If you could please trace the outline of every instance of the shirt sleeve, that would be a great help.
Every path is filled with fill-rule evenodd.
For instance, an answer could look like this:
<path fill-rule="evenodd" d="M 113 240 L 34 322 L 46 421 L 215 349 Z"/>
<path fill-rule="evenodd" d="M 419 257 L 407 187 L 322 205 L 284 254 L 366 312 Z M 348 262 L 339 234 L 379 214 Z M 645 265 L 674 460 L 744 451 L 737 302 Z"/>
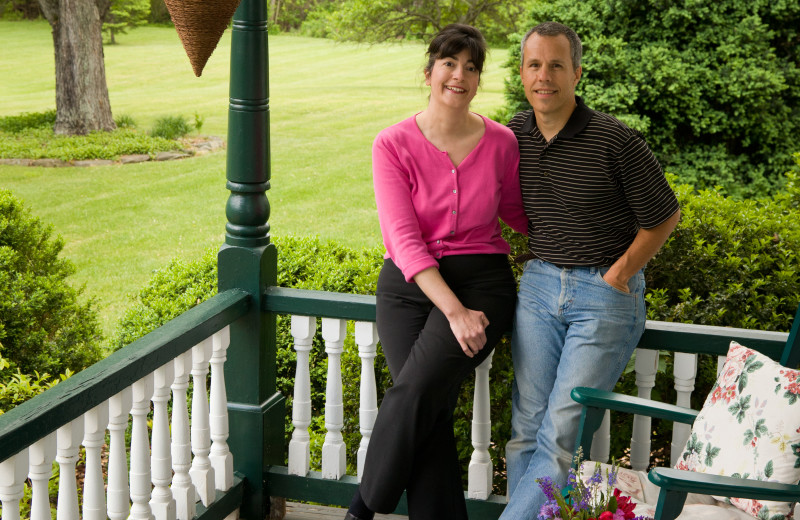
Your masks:
<path fill-rule="evenodd" d="M 407 282 L 411 282 L 416 274 L 430 267 L 438 267 L 438 262 L 430 253 L 422 238 L 420 227 L 413 204 L 411 173 L 406 166 L 401 163 L 397 146 L 386 133 L 382 132 L 375 139 L 372 152 L 373 172 L 373 181 L 380 226 L 387 253 L 402 272 Z"/>
<path fill-rule="evenodd" d="M 648 229 L 655 227 L 669 219 L 679 208 L 677 197 L 667 181 L 660 165 L 645 141 L 641 134 L 635 133 L 625 144 L 620 154 L 619 161 L 619 167 L 622 173 L 622 183 L 627 201 L 636 217 L 638 223 L 641 228 Z"/>
<path fill-rule="evenodd" d="M 520 154 L 516 139 L 511 133 L 513 141 L 508 152 L 509 157 L 506 163 L 501 182 L 501 188 L 500 201 L 498 209 L 498 213 L 501 219 L 509 226 L 516 231 L 527 236 L 528 220 L 523 205 L 519 175 L 519 166 Z"/>

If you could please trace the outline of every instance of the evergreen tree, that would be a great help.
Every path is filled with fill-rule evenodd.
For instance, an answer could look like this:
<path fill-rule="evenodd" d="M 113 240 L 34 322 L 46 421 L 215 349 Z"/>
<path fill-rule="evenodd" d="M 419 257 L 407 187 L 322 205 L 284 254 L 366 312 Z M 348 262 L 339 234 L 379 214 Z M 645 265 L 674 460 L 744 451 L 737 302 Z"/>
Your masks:
<path fill-rule="evenodd" d="M 108 13 L 103 24 L 103 32 L 109 36 L 109 43 L 115 44 L 115 34 L 125 34 L 129 28 L 139 26 L 147 23 L 150 15 L 150 0 L 112 0 Z"/>

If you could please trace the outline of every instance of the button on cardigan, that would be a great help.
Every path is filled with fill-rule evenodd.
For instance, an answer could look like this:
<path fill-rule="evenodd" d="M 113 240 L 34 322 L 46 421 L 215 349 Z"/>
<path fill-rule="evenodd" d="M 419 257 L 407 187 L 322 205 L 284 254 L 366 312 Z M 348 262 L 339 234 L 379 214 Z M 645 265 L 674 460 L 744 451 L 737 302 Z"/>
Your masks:
<path fill-rule="evenodd" d="M 501 236 L 500 218 L 516 231 L 525 234 L 528 222 L 522 204 L 518 170 L 519 152 L 517 141 L 511 130 L 481 115 L 486 129 L 478 144 L 457 167 L 453 164 L 446 152 L 440 151 L 424 137 L 413 116 L 381 131 L 373 143 L 373 180 L 379 219 L 387 258 L 391 258 L 400 269 L 407 281 L 411 282 L 416 274 L 430 267 L 438 267 L 437 259 L 445 256 L 468 254 L 508 254 L 511 248 Z"/>

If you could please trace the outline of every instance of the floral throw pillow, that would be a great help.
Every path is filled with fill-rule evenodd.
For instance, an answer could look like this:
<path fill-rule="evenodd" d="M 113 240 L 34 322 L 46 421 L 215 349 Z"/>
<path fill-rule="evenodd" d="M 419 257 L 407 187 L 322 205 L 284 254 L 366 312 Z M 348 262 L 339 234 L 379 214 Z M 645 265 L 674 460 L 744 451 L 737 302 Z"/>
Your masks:
<path fill-rule="evenodd" d="M 788 369 L 764 355 L 743 346 L 734 341 L 730 346 L 725 364 L 715 384 L 694 424 L 689 439 L 675 468 L 720 475 L 795 484 L 800 478 L 800 371 Z M 793 503 L 716 497 L 727 502 L 759 519 L 774 520 L 791 517 Z"/>

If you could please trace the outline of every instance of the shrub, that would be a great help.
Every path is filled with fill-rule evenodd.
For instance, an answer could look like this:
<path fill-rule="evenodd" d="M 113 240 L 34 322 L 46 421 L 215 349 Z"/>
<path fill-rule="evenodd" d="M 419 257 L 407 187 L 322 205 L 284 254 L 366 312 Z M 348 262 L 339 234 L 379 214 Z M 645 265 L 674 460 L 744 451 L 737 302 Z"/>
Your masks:
<path fill-rule="evenodd" d="M 192 127 L 184 116 L 165 116 L 156 120 L 153 128 L 149 134 L 154 137 L 159 137 L 172 140 L 180 138 L 191 132 Z"/>
<path fill-rule="evenodd" d="M 7 132 L 13 134 L 19 133 L 26 129 L 53 128 L 56 120 L 56 110 L 52 109 L 44 112 L 32 113 L 23 113 L 19 115 L 0 117 L 0 132 Z"/>
<path fill-rule="evenodd" d="M 59 378 L 52 378 L 48 373 L 30 375 L 22 374 L 18 369 L 15 374 L 9 371 L 10 363 L 0 355 L 0 415 L 7 411 L 54 386 L 61 380 L 65 379 L 71 375 L 71 371 L 69 370 Z"/>
<path fill-rule="evenodd" d="M 100 342 L 101 332 L 93 301 L 79 302 L 83 289 L 75 289 L 67 281 L 76 269 L 69 261 L 59 257 L 64 241 L 59 237 L 53 237 L 51 229 L 29 213 L 20 201 L 7 190 L 0 190 L 0 340 L 2 344 L 2 356 L 23 374 L 43 373 L 58 374 L 67 370 L 78 371 L 101 358 Z"/>
<path fill-rule="evenodd" d="M 590 107 L 614 115 L 635 129 L 642 130 L 665 169 L 677 174 L 681 181 L 702 189 L 722 186 L 727 193 L 738 196 L 762 195 L 779 183 L 784 172 L 791 166 L 792 138 L 800 128 L 800 51 L 795 43 L 800 33 L 800 3 L 773 3 L 767 0 L 712 2 L 647 0 L 639 3 L 626 0 L 559 0 L 535 3 L 528 17 L 528 27 L 550 19 L 564 23 L 576 30 L 584 43 L 583 77 L 577 89 Z M 529 107 L 519 79 L 519 43 L 510 49 L 506 87 L 506 117 Z"/>
<path fill-rule="evenodd" d="M 96 132 L 85 135 L 75 136 L 54 135 L 52 129 L 28 129 L 7 137 L 0 131 L 0 158 L 26 158 L 30 159 L 51 158 L 67 161 L 90 159 L 117 159 L 120 155 L 135 154 L 145 154 L 154 155 L 160 151 L 174 150 L 179 147 L 174 141 L 159 137 L 151 137 L 138 132 L 131 128 L 121 128 L 111 132 Z"/>

